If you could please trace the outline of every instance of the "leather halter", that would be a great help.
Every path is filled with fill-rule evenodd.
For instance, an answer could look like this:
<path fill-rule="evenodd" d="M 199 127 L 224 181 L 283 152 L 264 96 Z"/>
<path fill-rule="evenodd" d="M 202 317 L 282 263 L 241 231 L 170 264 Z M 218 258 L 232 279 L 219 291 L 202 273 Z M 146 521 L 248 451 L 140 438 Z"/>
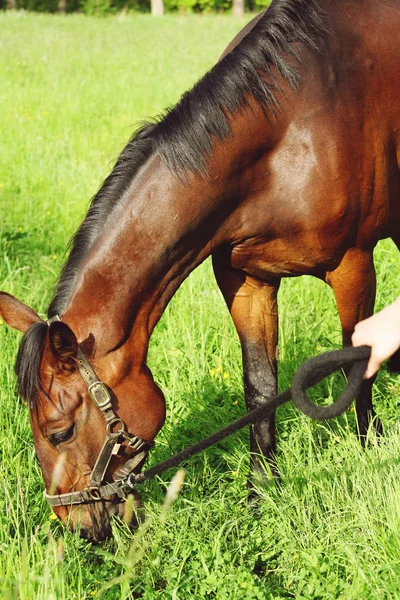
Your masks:
<path fill-rule="evenodd" d="M 78 347 L 77 358 L 77 366 L 80 374 L 88 387 L 89 396 L 102 413 L 106 422 L 106 436 L 102 447 L 91 472 L 88 486 L 83 490 L 60 494 L 48 494 L 45 490 L 45 497 L 51 506 L 66 506 L 91 503 L 101 500 L 113 500 L 116 496 L 120 501 L 127 498 L 128 494 L 132 492 L 135 482 L 134 470 L 146 459 L 148 451 L 155 444 L 144 440 L 127 432 L 125 424 L 113 411 L 110 392 L 104 383 L 100 381 L 90 363 L 81 350 Z M 116 479 L 110 483 L 103 483 L 104 477 L 112 456 L 118 455 L 120 447 L 124 441 L 128 441 L 127 447 L 134 451 L 134 455 L 125 462 L 115 474 Z M 60 316 L 56 315 L 47 321 L 49 326 L 55 321 L 61 321 Z"/>

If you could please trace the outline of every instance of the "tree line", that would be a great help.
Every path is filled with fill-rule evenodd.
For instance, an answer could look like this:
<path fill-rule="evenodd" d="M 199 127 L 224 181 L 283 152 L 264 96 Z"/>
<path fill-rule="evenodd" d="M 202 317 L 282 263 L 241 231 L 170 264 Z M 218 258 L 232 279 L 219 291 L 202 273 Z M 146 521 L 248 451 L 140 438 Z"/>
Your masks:
<path fill-rule="evenodd" d="M 240 15 L 247 11 L 256 11 L 261 10 L 269 4 L 271 0 L 0 0 L 0 10 L 23 10 L 54 13 L 81 12 L 93 15 L 100 15 L 114 13 L 122 11 L 148 12 L 155 16 L 161 16 L 166 12 L 222 12 L 230 12 L 235 15 Z"/>

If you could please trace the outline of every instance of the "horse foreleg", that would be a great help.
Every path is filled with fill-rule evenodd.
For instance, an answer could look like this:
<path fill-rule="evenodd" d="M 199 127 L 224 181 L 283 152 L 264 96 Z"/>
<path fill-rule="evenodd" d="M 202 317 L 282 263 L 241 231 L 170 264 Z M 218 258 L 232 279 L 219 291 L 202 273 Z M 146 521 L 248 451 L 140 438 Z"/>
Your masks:
<path fill-rule="evenodd" d="M 366 251 L 358 249 L 350 249 L 345 255 L 338 268 L 334 271 L 327 273 L 326 281 L 332 288 L 334 293 L 342 328 L 343 345 L 350 345 L 355 325 L 360 321 L 372 315 L 374 307 L 376 287 L 376 279 L 372 251 Z M 356 400 L 356 410 L 358 425 L 358 431 L 363 444 L 369 427 L 372 420 L 378 434 L 382 432 L 382 424 L 375 414 L 372 403 L 372 387 L 374 378 L 364 381 L 361 391 Z"/>
<path fill-rule="evenodd" d="M 395 244 L 400 252 L 400 234 L 395 234 L 397 235 L 392 236 L 392 239 Z"/>
<path fill-rule="evenodd" d="M 240 339 L 242 351 L 246 407 L 250 410 L 261 405 L 268 405 L 269 400 L 275 396 L 277 391 L 277 368 L 276 353 L 278 330 L 277 293 L 279 282 L 273 285 L 263 283 L 238 270 L 232 268 L 225 262 L 214 255 L 213 263 L 216 279 L 227 304 Z M 275 448 L 275 420 L 274 410 L 271 410 L 263 420 L 251 427 L 250 433 L 251 471 L 250 487 L 253 479 L 265 478 L 265 470 L 260 459 L 260 454 L 265 456 L 274 470 L 273 460 Z"/>

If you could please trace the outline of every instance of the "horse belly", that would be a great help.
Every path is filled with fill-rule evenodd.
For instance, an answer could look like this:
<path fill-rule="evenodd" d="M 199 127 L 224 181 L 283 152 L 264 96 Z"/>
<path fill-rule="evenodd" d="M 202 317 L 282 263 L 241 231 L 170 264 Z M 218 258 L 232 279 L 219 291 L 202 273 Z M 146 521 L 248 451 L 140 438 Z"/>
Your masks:
<path fill-rule="evenodd" d="M 338 265 L 345 251 L 340 245 L 335 248 L 329 248 L 323 245 L 317 236 L 311 236 L 299 235 L 290 239 L 258 240 L 248 240 L 234 247 L 231 254 L 231 264 L 234 268 L 243 270 L 250 275 L 262 281 L 270 281 L 277 278 L 310 274 L 323 277 L 326 271 L 334 270 Z"/>

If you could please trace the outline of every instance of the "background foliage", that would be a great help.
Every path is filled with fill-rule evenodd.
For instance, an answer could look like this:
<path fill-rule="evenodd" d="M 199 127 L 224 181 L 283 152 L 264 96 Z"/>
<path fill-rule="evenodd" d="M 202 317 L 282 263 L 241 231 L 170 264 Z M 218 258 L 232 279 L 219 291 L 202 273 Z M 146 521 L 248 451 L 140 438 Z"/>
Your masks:
<path fill-rule="evenodd" d="M 20 336 L 0 324 L 0 597 L 9 600 L 80 600 L 93 598 L 108 583 L 104 599 L 196 599 L 400 600 L 399 379 L 382 369 L 373 396 L 387 433 L 379 446 L 372 433 L 366 451 L 361 450 L 355 435 L 354 412 L 328 423 L 312 422 L 287 405 L 278 411 L 278 464 L 282 481 L 261 490 L 258 509 L 247 505 L 248 434 L 245 430 L 190 461 L 183 491 L 164 524 L 159 519 L 165 488 L 172 473 L 143 487 L 144 510 L 137 515 L 144 525 L 133 534 L 119 520 L 113 523 L 114 538 L 96 546 L 79 539 L 54 521 L 42 495 L 42 480 L 33 447 L 27 410 L 17 399 L 13 366 Z M 155 18 L 123 15 L 98 20 L 80 15 L 60 16 L 0 13 L 0 261 L 0 289 L 14 294 L 44 314 L 69 239 L 83 217 L 89 200 L 107 174 L 138 120 L 154 115 L 173 102 L 212 64 L 245 21 L 220 16 Z M 151 464 L 212 432 L 244 412 L 239 343 L 207 261 L 189 277 L 169 306 L 151 341 L 150 366 L 167 399 L 168 417 L 151 458 Z M 340 345 L 340 329 L 330 289 L 317 281 L 306 277 L 284 281 L 280 291 L 280 389 L 286 388 L 297 366 L 308 357 Z M 399 294 L 400 262 L 392 243 L 385 240 L 377 249 L 378 289 L 377 308 L 381 308 Z M 313 399 L 327 402 L 344 383 L 339 375 L 314 390 Z"/>
<path fill-rule="evenodd" d="M 150 0 L 67 0 L 67 13 L 79 11 L 89 15 L 101 15 L 114 14 L 121 11 L 138 12 L 150 12 Z M 232 0 L 164 0 L 164 5 L 166 12 L 178 12 L 182 13 L 193 12 L 199 13 L 206 12 L 230 12 L 232 5 Z M 15 0 L 16 8 L 20 10 L 56 13 L 59 9 L 59 4 L 60 0 Z M 245 0 L 245 7 L 247 11 L 252 11 L 257 12 L 269 5 L 271 0 Z M 7 9 L 7 0 L 0 0 L 0 9 Z"/>

